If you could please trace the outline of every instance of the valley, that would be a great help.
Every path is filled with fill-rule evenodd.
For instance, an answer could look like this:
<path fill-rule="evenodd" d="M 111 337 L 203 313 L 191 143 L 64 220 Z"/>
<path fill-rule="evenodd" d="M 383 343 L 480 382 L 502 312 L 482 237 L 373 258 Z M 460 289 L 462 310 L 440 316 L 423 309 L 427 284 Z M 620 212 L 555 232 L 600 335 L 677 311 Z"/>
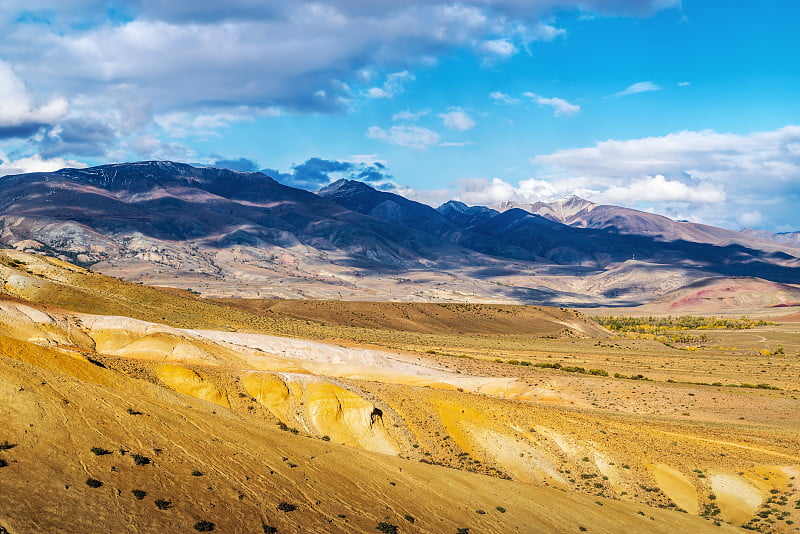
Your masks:
<path fill-rule="evenodd" d="M 1 394 L 5 421 L 1 470 L 0 525 L 13 534 L 39 529 L 153 532 L 164 520 L 190 528 L 200 521 L 213 522 L 220 531 L 285 532 L 372 532 L 383 522 L 406 532 L 537 532 L 620 532 L 724 531 L 741 525 L 763 532 L 792 532 L 797 520 L 800 419 L 800 323 L 781 320 L 793 313 L 792 307 L 775 307 L 763 323 L 743 330 L 688 330 L 688 343 L 675 345 L 606 330 L 582 312 L 561 308 L 483 304 L 437 304 L 231 299 L 205 299 L 184 290 L 150 288 L 101 275 L 46 256 L 7 251 L 0 253 Z M 24 506 L 20 499 L 32 483 L 44 500 Z M 42 514 L 47 501 L 71 512 Z M 95 489 L 83 482 L 91 478 L 103 483 Z M 171 502 L 162 511 L 152 499 Z M 609 308 L 590 312 L 608 316 Z"/>

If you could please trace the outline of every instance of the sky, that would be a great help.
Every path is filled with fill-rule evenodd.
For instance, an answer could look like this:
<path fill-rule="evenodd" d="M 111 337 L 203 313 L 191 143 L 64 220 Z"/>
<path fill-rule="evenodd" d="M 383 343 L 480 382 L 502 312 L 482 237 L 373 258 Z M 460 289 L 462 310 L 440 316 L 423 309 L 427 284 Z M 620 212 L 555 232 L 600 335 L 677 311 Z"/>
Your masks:
<path fill-rule="evenodd" d="M 550 201 L 573 194 L 601 203 L 620 205 L 733 229 L 749 227 L 779 232 L 800 231 L 800 31 L 800 3 L 793 0 L 723 2 L 719 0 L 466 0 L 459 2 L 428 0 L 226 0 L 2 0 L 0 16 L 0 175 L 141 160 L 171 160 L 251 171 L 261 170 L 288 185 L 314 190 L 340 178 L 357 179 L 435 206 L 452 198 L 473 205 L 505 201 Z"/>

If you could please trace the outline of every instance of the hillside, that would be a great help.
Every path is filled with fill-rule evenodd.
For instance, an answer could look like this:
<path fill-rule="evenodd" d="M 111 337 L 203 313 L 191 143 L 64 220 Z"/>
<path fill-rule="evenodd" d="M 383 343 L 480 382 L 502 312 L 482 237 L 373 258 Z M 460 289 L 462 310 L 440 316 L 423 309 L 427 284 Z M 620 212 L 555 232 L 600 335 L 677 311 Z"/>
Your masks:
<path fill-rule="evenodd" d="M 800 306 L 800 286 L 776 283 L 752 277 L 743 277 L 727 278 L 719 277 L 701 280 L 669 293 L 641 307 L 641 311 L 653 312 L 688 313 L 741 313 L 767 309 Z M 779 314 L 781 310 L 774 310 Z"/>
<path fill-rule="evenodd" d="M 122 282 L 44 257 L 6 251 L 2 261 L 3 288 L 16 294 L 0 299 L 0 416 L 9 423 L 0 436 L 0 480 L 0 525 L 12 534 L 45 531 L 154 532 L 169 524 L 190 530 L 199 521 L 213 522 L 218 531 L 262 532 L 262 524 L 283 532 L 372 532 L 381 521 L 398 526 L 400 532 L 470 532 L 550 531 L 631 532 L 718 531 L 744 524 L 765 532 L 786 532 L 797 514 L 783 505 L 800 497 L 791 479 L 800 475 L 800 458 L 797 454 L 798 360 L 787 356 L 800 351 L 797 332 L 775 327 L 761 328 L 756 335 L 722 332 L 695 351 L 681 350 L 650 341 L 614 339 L 574 311 L 533 307 L 385 304 L 382 312 L 362 303 L 237 302 L 255 313 L 189 296 Z M 764 388 L 738 386 L 767 367 Z M 786 350 L 765 355 L 754 350 L 780 341 Z M 159 302 L 172 326 L 144 318 L 158 316 Z M 279 329 L 319 340 L 272 336 Z M 774 526 L 760 516 L 772 517 L 771 504 L 782 522 Z M 567 322 L 574 335 L 550 334 Z M 290 512 L 277 509 L 281 501 L 297 507 Z M 740 336 L 733 351 L 726 336 Z M 103 483 L 97 488 L 86 485 L 89 477 Z M 454 332 L 462 322 L 473 332 Z M 155 499 L 172 502 L 160 511 Z M 138 311 L 136 319 L 119 312 Z"/>

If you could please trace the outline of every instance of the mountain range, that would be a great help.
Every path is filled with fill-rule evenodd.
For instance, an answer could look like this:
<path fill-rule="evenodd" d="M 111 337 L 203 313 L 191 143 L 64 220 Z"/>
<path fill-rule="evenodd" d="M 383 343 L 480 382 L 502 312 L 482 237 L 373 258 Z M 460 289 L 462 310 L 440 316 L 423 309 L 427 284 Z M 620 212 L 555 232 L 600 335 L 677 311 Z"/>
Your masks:
<path fill-rule="evenodd" d="M 133 281 L 186 288 L 210 296 L 253 296 L 382 300 L 510 302 L 584 306 L 641 304 L 694 281 L 709 277 L 754 276 L 778 283 L 800 282 L 800 247 L 794 241 L 752 231 L 740 232 L 685 222 L 622 207 L 599 205 L 574 196 L 551 203 L 522 204 L 507 202 L 487 207 L 449 201 L 436 209 L 392 193 L 377 190 L 362 182 L 341 179 L 315 193 L 282 185 L 263 173 L 248 173 L 169 162 L 152 161 L 8 176 L 0 179 L 0 245 L 57 255 L 97 271 Z"/>

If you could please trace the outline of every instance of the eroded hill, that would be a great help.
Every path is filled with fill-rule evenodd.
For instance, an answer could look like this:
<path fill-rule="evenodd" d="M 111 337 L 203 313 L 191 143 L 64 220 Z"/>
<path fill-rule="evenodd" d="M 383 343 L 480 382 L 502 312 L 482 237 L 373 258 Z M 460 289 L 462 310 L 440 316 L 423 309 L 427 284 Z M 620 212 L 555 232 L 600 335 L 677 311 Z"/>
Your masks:
<path fill-rule="evenodd" d="M 551 335 L 566 320 L 592 324 L 570 310 L 505 307 L 384 306 L 382 324 L 371 309 L 340 303 L 250 305 L 258 314 L 99 276 L 56 260 L 9 251 L 0 270 L 7 296 L 0 301 L 0 414 L 5 422 L 0 439 L 0 482 L 0 525 L 13 534 L 44 531 L 156 532 L 167 526 L 188 530 L 203 520 L 222 532 L 262 532 L 264 525 L 286 532 L 374 532 L 380 522 L 398 526 L 400 532 L 579 532 L 719 532 L 743 524 L 763 531 L 789 532 L 800 514 L 795 508 L 800 462 L 798 451 L 798 364 L 792 344 L 781 354 L 762 355 L 743 346 L 735 352 L 716 347 L 686 352 L 649 341 L 612 339 L 595 325 L 578 336 Z M 763 369 L 779 370 L 781 377 L 763 376 L 772 389 L 738 388 L 738 381 Z M 460 335 L 452 330 L 460 323 L 473 326 Z M 533 321 L 539 330 L 513 333 Z M 508 315 L 492 332 L 493 320 Z"/>

